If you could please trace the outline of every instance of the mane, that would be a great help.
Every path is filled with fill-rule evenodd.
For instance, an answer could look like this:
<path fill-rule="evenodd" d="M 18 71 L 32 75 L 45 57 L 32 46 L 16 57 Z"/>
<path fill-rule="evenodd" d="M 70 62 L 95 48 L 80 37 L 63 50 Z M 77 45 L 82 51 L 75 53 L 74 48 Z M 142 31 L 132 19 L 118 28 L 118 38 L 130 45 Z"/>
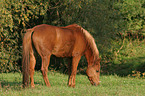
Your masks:
<path fill-rule="evenodd" d="M 90 33 L 86 30 L 80 26 L 76 24 L 71 24 L 73 25 L 69 25 L 64 28 L 75 27 L 77 27 L 81 29 L 81 31 L 84 35 L 87 41 L 89 46 L 91 49 L 94 56 L 94 60 L 95 58 L 98 59 L 99 57 L 99 52 L 94 39 Z"/>
<path fill-rule="evenodd" d="M 96 59 L 99 58 L 99 52 L 94 39 L 90 33 L 86 30 L 81 27 L 81 29 L 88 43 L 88 44 L 92 51 L 94 56 L 95 56 Z"/>

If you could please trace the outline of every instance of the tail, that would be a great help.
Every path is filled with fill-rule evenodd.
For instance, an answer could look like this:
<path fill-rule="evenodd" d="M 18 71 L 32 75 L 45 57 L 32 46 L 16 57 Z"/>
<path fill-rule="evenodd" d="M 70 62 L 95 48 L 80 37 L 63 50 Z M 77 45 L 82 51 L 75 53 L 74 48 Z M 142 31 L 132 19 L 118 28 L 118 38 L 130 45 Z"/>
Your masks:
<path fill-rule="evenodd" d="M 22 67 L 23 79 L 22 84 L 23 82 L 23 88 L 30 86 L 29 85 L 29 73 L 30 59 L 30 52 L 32 49 L 32 42 L 31 37 L 33 30 L 32 29 L 28 29 L 23 39 L 23 52 Z"/>

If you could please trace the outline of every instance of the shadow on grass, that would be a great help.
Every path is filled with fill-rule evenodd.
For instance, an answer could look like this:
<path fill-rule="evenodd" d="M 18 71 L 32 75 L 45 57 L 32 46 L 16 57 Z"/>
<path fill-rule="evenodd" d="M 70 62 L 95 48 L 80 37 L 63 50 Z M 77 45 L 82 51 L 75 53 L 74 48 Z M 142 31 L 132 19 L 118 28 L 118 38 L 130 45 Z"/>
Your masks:
<path fill-rule="evenodd" d="M 8 90 L 7 89 L 17 90 L 21 90 L 22 88 L 22 83 L 21 82 L 13 81 L 12 82 L 4 80 L 1 80 L 1 88 Z"/>
<path fill-rule="evenodd" d="M 22 82 L 19 82 L 19 81 L 12 81 L 10 82 L 11 81 L 1 80 L 1 87 L 0 88 L 6 89 L 7 90 L 7 89 L 16 90 L 18 91 L 19 90 L 25 89 L 22 87 Z M 35 85 L 43 85 L 42 83 L 39 83 L 39 82 L 35 82 Z M 31 87 L 28 87 L 31 88 Z M 29 86 L 30 86 L 30 85 Z"/>
<path fill-rule="evenodd" d="M 106 75 L 110 75 L 110 74 L 114 75 L 115 74 L 119 76 L 129 76 L 127 75 L 132 74 L 132 71 L 140 71 L 138 72 L 144 73 L 145 71 L 145 56 L 141 56 L 143 57 L 126 58 L 122 58 L 121 60 L 110 62 L 107 64 L 101 64 L 102 68 L 101 67 L 101 71 L 102 69 L 101 74 Z M 50 64 L 49 68 L 51 68 L 59 72 L 64 74 L 68 74 L 67 63 L 66 61 L 65 63 L 62 59 L 58 59 L 57 57 L 57 64 L 56 62 L 54 63 L 52 65 Z M 79 74 L 86 75 L 87 64 L 86 61 L 84 61 L 83 60 L 85 60 L 84 57 L 83 58 L 82 61 L 79 62 L 82 63 L 78 65 L 78 71 L 77 73 Z M 52 66 L 54 64 L 53 68 Z M 59 60 L 59 65 L 58 63 Z M 61 62 L 63 61 L 63 63 Z M 53 62 L 53 59 L 52 60 Z"/>
<path fill-rule="evenodd" d="M 59 72 L 63 74 L 67 74 L 68 76 L 68 63 L 72 63 L 72 58 L 71 57 L 65 58 L 57 57 L 53 55 L 52 54 L 50 61 L 50 63 L 48 68 L 49 72 L 51 69 L 51 71 L 55 71 Z M 87 62 L 84 56 L 83 55 L 80 61 L 77 70 L 78 68 L 78 72 L 76 73 L 81 74 L 85 75 L 86 74 Z M 36 71 L 41 70 L 41 59 L 38 55 L 36 64 L 35 69 Z"/>
<path fill-rule="evenodd" d="M 113 74 L 113 75 L 115 74 L 119 76 L 126 76 L 133 73 L 131 72 L 134 71 L 138 71 L 142 73 L 145 72 L 145 56 L 141 57 L 133 58 L 122 58 L 121 60 L 109 62 L 110 63 L 101 64 L 101 70 L 102 70 L 101 74 L 108 75 Z M 59 72 L 63 74 L 67 74 L 68 76 L 68 60 L 71 60 L 71 58 L 58 58 L 54 56 L 52 56 L 50 61 L 51 61 L 50 63 L 49 70 L 54 71 L 52 70 Z M 80 64 L 78 66 L 78 70 L 77 74 L 79 74 L 86 75 L 87 63 L 85 62 L 87 62 L 84 58 L 85 57 L 82 57 L 83 59 L 80 60 Z M 37 65 L 36 63 L 36 69 L 37 71 L 40 70 L 41 66 L 41 62 L 40 61 Z M 38 60 L 40 60 L 39 58 Z"/>
<path fill-rule="evenodd" d="M 120 76 L 126 76 L 133 73 L 131 72 L 134 71 L 138 71 L 142 73 L 145 72 L 145 57 L 137 57 L 139 58 L 134 58 L 119 60 L 121 61 L 113 62 L 111 64 L 111 62 L 107 64 L 102 67 L 103 72 L 102 73 L 106 75 L 106 74 L 110 75 L 111 74 L 116 74 Z"/>

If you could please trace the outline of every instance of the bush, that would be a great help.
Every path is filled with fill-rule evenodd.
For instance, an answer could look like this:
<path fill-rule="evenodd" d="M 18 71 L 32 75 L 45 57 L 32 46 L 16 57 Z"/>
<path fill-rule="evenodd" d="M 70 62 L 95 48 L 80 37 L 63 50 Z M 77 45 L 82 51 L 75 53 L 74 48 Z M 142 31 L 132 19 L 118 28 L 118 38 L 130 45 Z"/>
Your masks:
<path fill-rule="evenodd" d="M 93 33 L 95 38 L 104 34 L 108 31 L 111 32 L 109 28 L 111 28 L 111 24 L 110 26 L 106 25 L 110 22 L 108 14 L 110 14 L 111 10 L 108 10 L 110 2 L 107 0 L 103 0 L 108 2 L 83 0 L 78 2 L 77 0 L 76 1 L 54 0 L 49 2 L 46 0 L 40 1 L 42 0 L 22 0 L 24 1 L 18 0 L 14 0 L 8 1 L 10 0 L 6 0 L 4 1 L 0 1 L 1 5 L 0 12 L 1 15 L 0 20 L 1 24 L 0 31 L 1 38 L 0 51 L 1 58 L 0 59 L 0 68 L 1 68 L 0 72 L 6 72 L 19 70 L 18 65 L 21 65 L 21 61 L 22 55 L 21 56 L 22 48 L 22 43 L 23 33 L 22 35 L 23 30 L 27 28 L 31 28 L 37 25 L 42 23 L 46 23 L 52 25 L 63 26 L 75 23 L 82 25 L 84 25 L 82 26 Z"/>
<path fill-rule="evenodd" d="M 131 42 L 132 43 L 138 39 L 142 42 L 144 35 L 144 19 L 145 15 L 144 11 L 145 5 L 145 0 L 80 0 L 82 1 L 74 0 L 52 0 L 50 1 L 46 0 L 1 0 L 0 3 L 3 6 L 0 6 L 0 16 L 1 14 L 0 20 L 1 24 L 0 25 L 0 37 L 1 35 L 0 42 L 0 72 L 20 71 L 21 66 L 22 52 L 22 41 L 24 29 L 31 28 L 39 24 L 45 23 L 46 24 L 58 26 L 65 26 L 71 24 L 76 23 L 83 27 L 91 33 L 95 39 L 102 59 L 102 68 L 104 68 L 103 72 L 106 71 L 110 71 L 109 66 L 114 66 L 113 64 L 119 63 L 122 64 L 122 63 L 126 64 L 123 59 L 129 55 L 131 51 L 127 49 L 127 45 Z M 62 66 L 58 66 L 59 61 L 54 63 L 56 63 L 54 67 L 59 68 L 64 65 L 65 67 L 61 69 L 66 71 L 66 61 L 59 60 L 63 62 Z M 86 65 L 86 61 L 82 57 L 81 64 L 83 64 L 78 67 L 85 69 Z M 130 42 L 125 44 L 121 47 L 123 41 Z M 52 56 L 52 60 L 56 61 L 56 58 Z M 124 57 L 120 61 L 120 56 Z M 124 38 L 127 39 L 128 40 L 124 40 Z M 38 64 L 37 68 L 40 66 Z M 116 67 L 119 68 L 119 66 Z M 124 73 L 127 74 L 129 73 Z"/>
<path fill-rule="evenodd" d="M 144 32 L 145 26 L 145 22 L 144 24 L 145 16 L 145 0 L 122 0 L 122 2 L 117 2 L 114 6 L 116 7 L 113 7 L 117 10 L 119 10 L 120 14 L 120 15 L 122 18 L 123 24 L 121 25 L 123 25 L 125 29 L 122 31 L 122 35 L 126 35 L 125 36 L 129 34 L 127 33 L 134 34 L 133 39 L 134 37 L 134 36 L 138 39 L 139 37 L 137 36 L 145 36 L 145 30 Z"/>
<path fill-rule="evenodd" d="M 0 16 L 1 14 L 0 20 L 1 24 L 0 25 L 0 34 L 1 38 L 0 50 L 0 57 L 1 55 L 0 62 L 0 72 L 18 71 L 19 70 L 18 65 L 18 63 L 20 63 L 22 55 L 21 56 L 22 49 L 21 51 L 22 41 L 22 30 L 26 28 L 28 27 L 26 26 L 32 26 L 31 22 L 35 19 L 38 19 L 42 16 L 40 15 L 44 15 L 44 13 L 46 5 L 42 5 L 42 4 L 40 1 L 34 0 L 33 1 L 29 0 L 22 0 L 24 1 L 18 0 L 2 0 L 0 3 L 3 6 L 0 6 Z M 36 22 L 32 23 L 34 24 L 38 23 Z"/>

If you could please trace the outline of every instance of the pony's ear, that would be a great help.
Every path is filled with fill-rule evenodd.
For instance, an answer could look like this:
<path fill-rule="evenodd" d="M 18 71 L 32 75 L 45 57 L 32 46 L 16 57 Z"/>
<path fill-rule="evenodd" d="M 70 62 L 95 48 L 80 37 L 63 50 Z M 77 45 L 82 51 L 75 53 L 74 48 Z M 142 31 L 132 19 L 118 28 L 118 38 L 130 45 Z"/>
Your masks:
<path fill-rule="evenodd" d="M 97 64 L 95 63 L 100 63 L 101 59 L 102 58 L 99 58 L 95 59 L 94 63 Z"/>
<path fill-rule="evenodd" d="M 101 58 L 99 58 L 98 57 L 97 62 L 100 62 L 101 60 Z"/>

